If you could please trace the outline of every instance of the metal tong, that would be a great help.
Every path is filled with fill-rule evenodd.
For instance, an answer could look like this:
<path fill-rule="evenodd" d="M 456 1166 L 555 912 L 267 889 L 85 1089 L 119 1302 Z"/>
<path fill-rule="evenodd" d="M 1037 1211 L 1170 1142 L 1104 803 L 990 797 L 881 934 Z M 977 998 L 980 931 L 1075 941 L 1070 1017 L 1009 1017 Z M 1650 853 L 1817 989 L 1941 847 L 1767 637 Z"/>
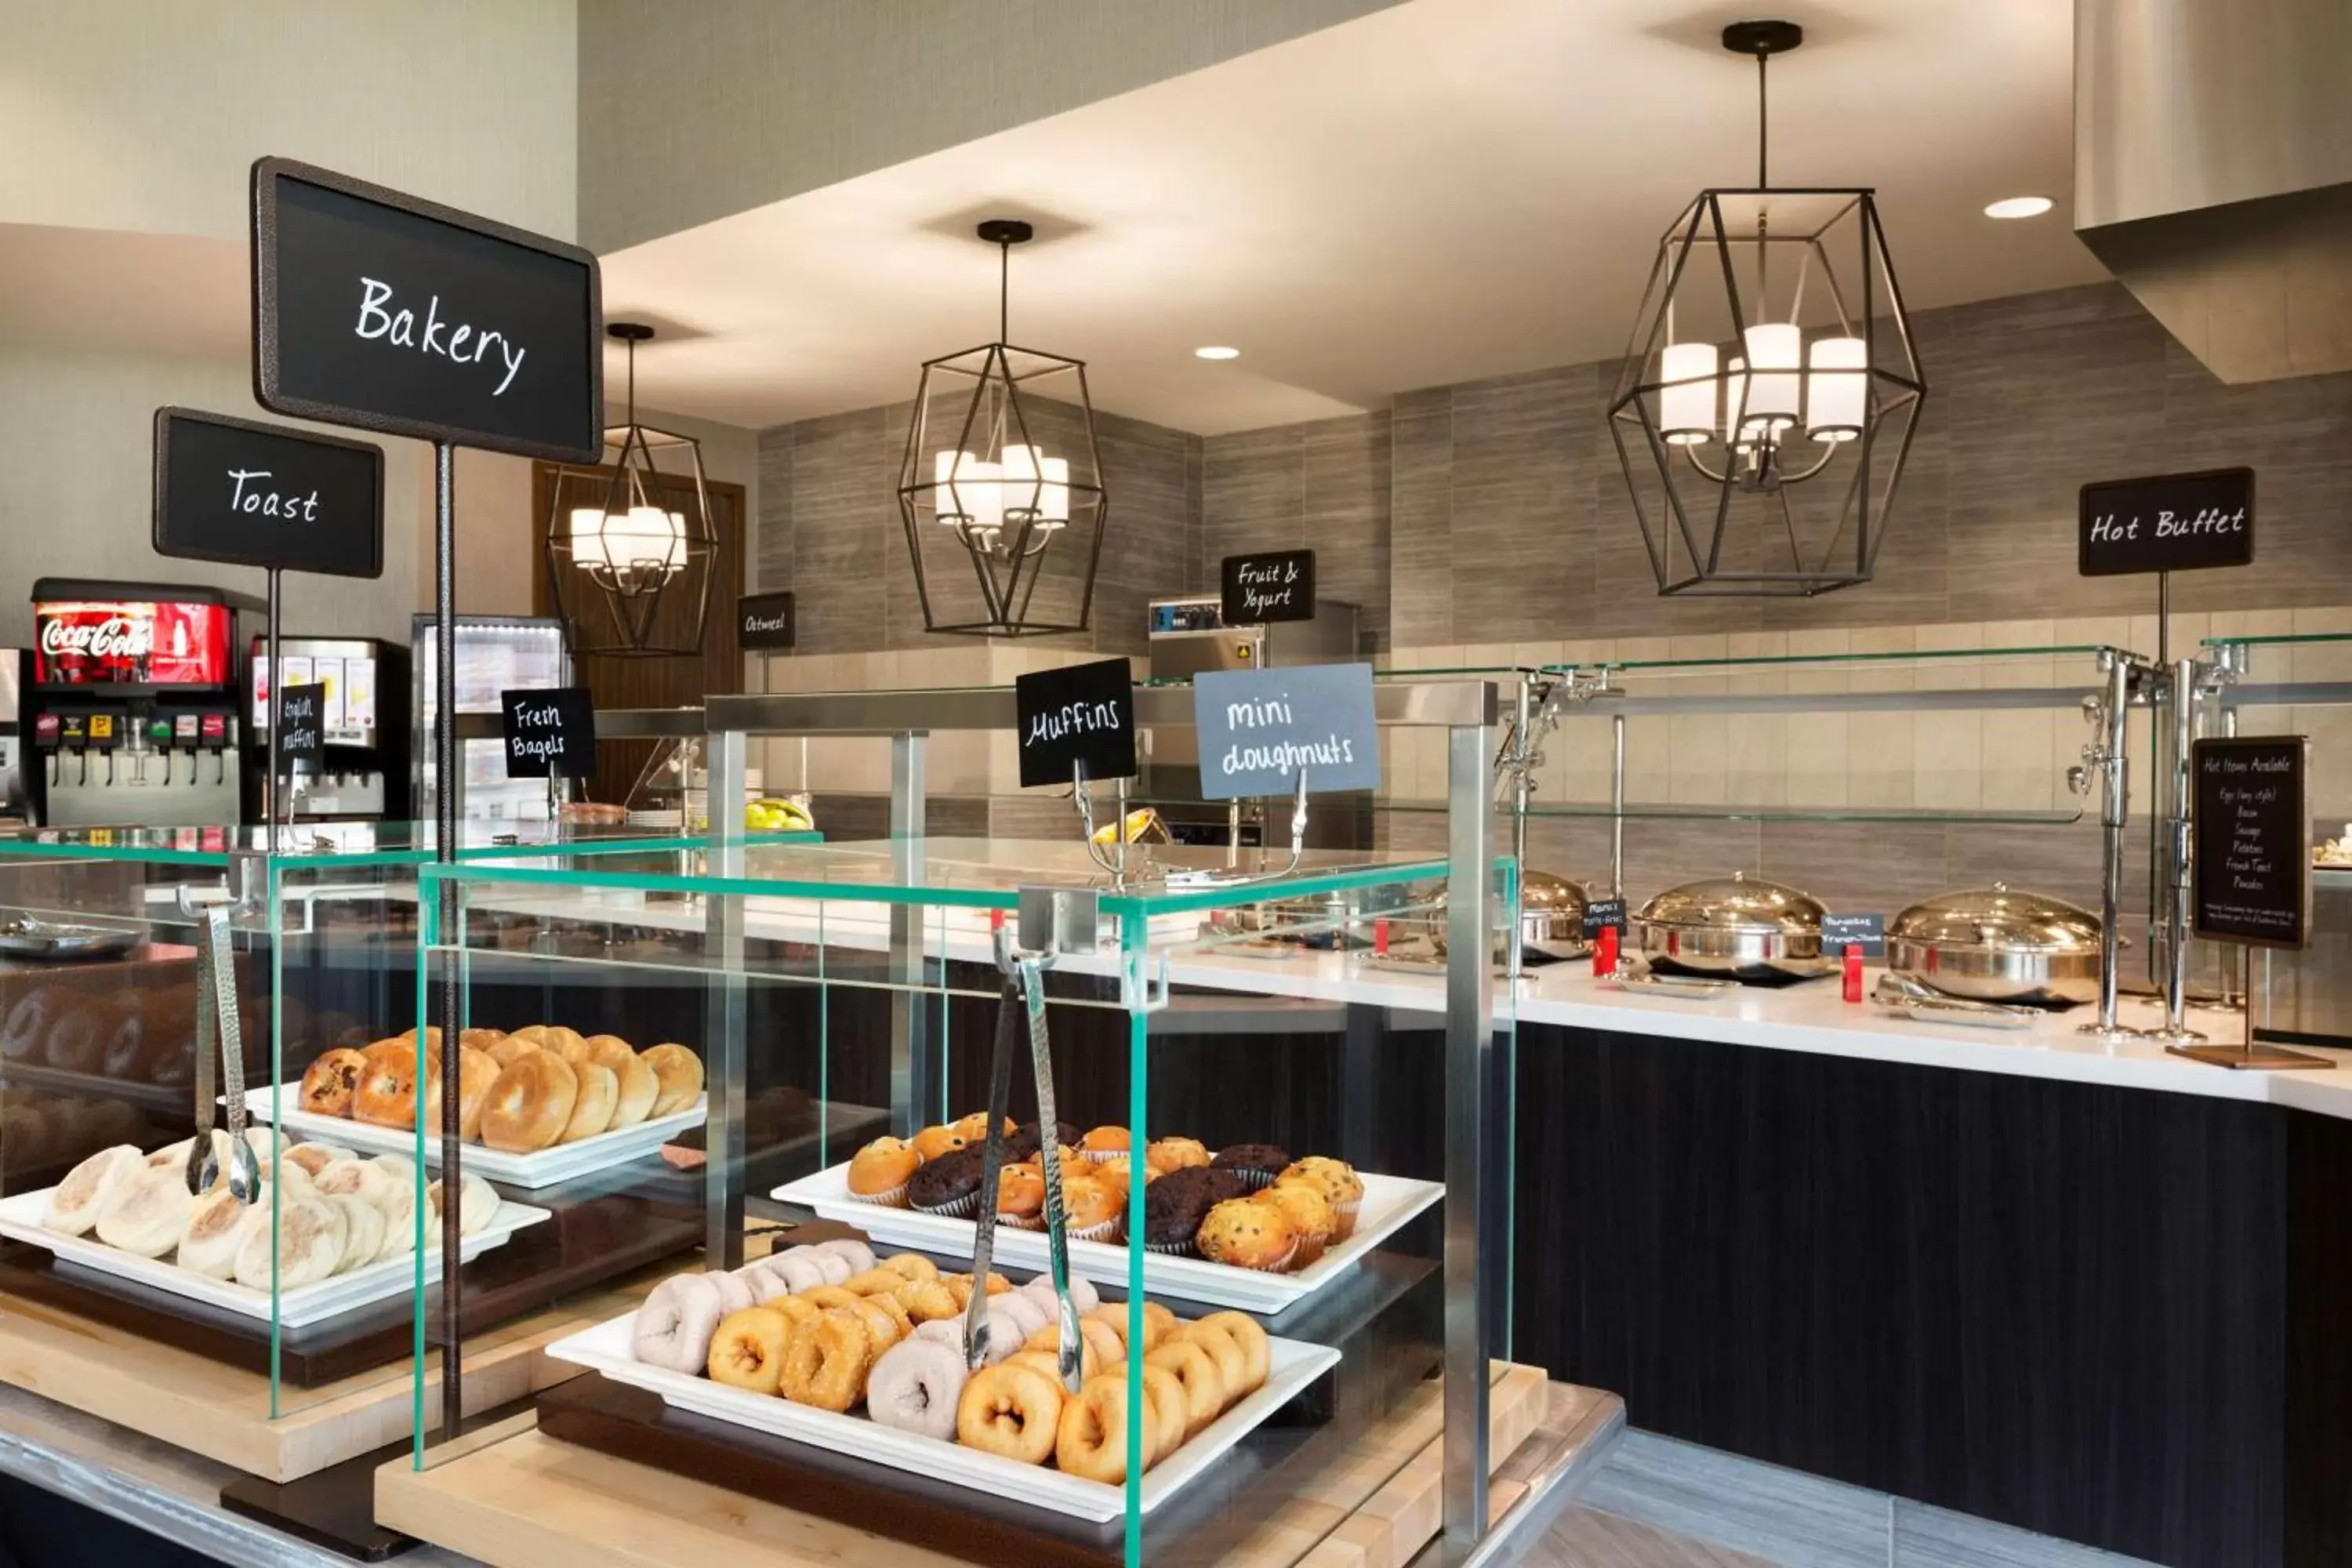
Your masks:
<path fill-rule="evenodd" d="M 992 1056 L 973 1268 L 973 1288 L 965 1313 L 964 1345 L 968 1367 L 976 1372 L 986 1364 L 993 1324 L 988 1313 L 986 1282 L 992 1265 L 998 1184 L 1004 1162 L 1004 1129 L 1008 1115 L 1012 1061 L 1023 1008 L 1028 1016 L 1033 1075 L 1037 1097 L 1050 1274 L 1058 1305 L 1057 1372 L 1064 1387 L 1074 1396 L 1081 1389 L 1082 1345 L 1076 1309 L 1069 1295 L 1066 1230 L 1062 1194 L 1056 1110 L 1042 975 L 1058 955 L 1051 946 L 1038 953 L 1017 952 L 1008 930 L 999 928 L 994 938 L 997 964 L 1003 976 Z"/>
<path fill-rule="evenodd" d="M 1874 992 L 1874 1002 L 1883 1010 L 1923 1021 L 2004 1029 L 2024 1029 L 2046 1016 L 2038 1008 L 1951 996 L 1934 991 L 1917 980 L 1890 973 L 1882 973 Z"/>
<path fill-rule="evenodd" d="M 247 1116 L 241 1029 L 237 1005 L 228 908 L 215 905 L 204 911 L 196 957 L 195 1133 L 185 1170 L 190 1193 L 202 1195 L 218 1184 L 223 1175 L 213 1133 L 215 1110 L 214 1059 L 216 1024 L 221 1066 L 226 1078 L 229 1151 L 228 1187 L 240 1202 L 251 1204 L 258 1194 L 260 1180 L 257 1158 L 246 1135 Z"/>

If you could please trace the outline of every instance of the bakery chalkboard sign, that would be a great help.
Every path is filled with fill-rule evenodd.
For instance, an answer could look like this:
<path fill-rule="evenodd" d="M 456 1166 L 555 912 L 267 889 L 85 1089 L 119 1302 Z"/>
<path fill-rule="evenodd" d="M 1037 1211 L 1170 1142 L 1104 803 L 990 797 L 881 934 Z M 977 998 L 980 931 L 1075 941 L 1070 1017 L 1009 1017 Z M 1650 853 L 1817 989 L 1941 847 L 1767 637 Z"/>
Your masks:
<path fill-rule="evenodd" d="M 1297 790 L 1303 773 L 1307 793 L 1372 790 L 1381 784 L 1370 665 L 1355 663 L 1207 672 L 1196 676 L 1193 688 L 1202 799 L 1213 799 L 1286 795 Z"/>
<path fill-rule="evenodd" d="M 599 264 L 589 251 L 310 165 L 266 156 L 252 166 L 255 395 L 263 405 L 281 414 L 427 440 L 557 460 L 595 461 L 604 451 Z"/>
<path fill-rule="evenodd" d="M 2192 930 L 2200 938 L 2270 947 L 2303 948 L 2309 941 L 2312 907 L 2310 824 L 2307 813 L 2308 739 L 2302 736 L 2212 738 L 2193 742 L 2191 816 L 2193 870 Z"/>
<path fill-rule="evenodd" d="M 2094 576 L 2239 566 L 2252 561 L 2254 532 L 2254 476 L 2252 468 L 2238 468 L 2083 485 L 2078 497 L 2078 573 Z"/>
<path fill-rule="evenodd" d="M 1314 550 L 1225 556 L 1221 563 L 1221 616 L 1225 624 L 1234 626 L 1312 619 L 1315 614 L 1316 587 Z"/>
<path fill-rule="evenodd" d="M 741 595 L 738 599 L 737 627 L 739 647 L 745 651 L 789 651 L 795 646 L 796 635 L 793 595 L 789 590 Z"/>
<path fill-rule="evenodd" d="M 373 444 L 295 431 L 262 423 L 181 408 L 163 407 L 154 414 L 152 545 L 163 555 L 359 578 L 380 578 L 383 564 L 383 453 Z"/>
<path fill-rule="evenodd" d="M 1076 766 L 1082 763 L 1089 779 L 1131 777 L 1137 771 L 1132 678 L 1128 659 L 1121 658 L 1039 671 L 1015 677 L 1016 715 L 1020 784 L 1024 787 L 1072 784 Z"/>
<path fill-rule="evenodd" d="M 585 687 L 502 690 L 501 706 L 508 777 L 589 779 L 594 775 L 596 741 L 593 697 Z"/>
<path fill-rule="evenodd" d="M 280 732 L 278 749 L 279 758 L 289 765 L 299 763 L 316 766 L 323 761 L 324 730 L 324 701 L 326 688 L 320 682 L 286 686 L 278 696 Z"/>

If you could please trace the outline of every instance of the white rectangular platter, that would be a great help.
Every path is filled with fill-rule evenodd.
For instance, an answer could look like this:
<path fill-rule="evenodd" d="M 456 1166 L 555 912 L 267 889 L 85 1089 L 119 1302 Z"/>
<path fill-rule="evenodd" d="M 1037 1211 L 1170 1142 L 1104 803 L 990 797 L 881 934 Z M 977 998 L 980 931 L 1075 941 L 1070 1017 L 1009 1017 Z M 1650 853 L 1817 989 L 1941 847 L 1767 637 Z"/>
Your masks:
<path fill-rule="evenodd" d="M 271 1319 L 270 1293 L 186 1270 L 166 1258 L 147 1258 L 110 1247 L 91 1235 L 72 1237 L 43 1227 L 52 1188 L 0 1198 L 0 1234 L 50 1249 L 59 1259 L 264 1321 Z M 288 1329 L 314 1323 L 362 1306 L 413 1293 L 416 1272 L 414 1254 L 406 1254 L 323 1280 L 279 1291 L 278 1322 Z M 515 1231 L 550 1217 L 549 1210 L 502 1200 L 487 1227 L 463 1238 L 462 1260 L 468 1261 L 508 1240 Z M 426 1279 L 438 1279 L 440 1256 L 437 1250 L 426 1253 Z"/>
<path fill-rule="evenodd" d="M 946 1441 L 894 1429 L 859 1415 L 837 1414 L 639 1363 L 633 1354 L 633 1315 L 617 1318 L 551 1344 L 545 1353 L 652 1392 L 674 1407 L 873 1462 L 1099 1523 L 1123 1515 L 1126 1489 Z M 1205 1471 L 1215 1460 L 1341 1359 L 1336 1349 L 1271 1337 L 1268 1378 L 1265 1384 L 1144 1475 L 1139 1505 L 1146 1515 Z"/>
<path fill-rule="evenodd" d="M 708 1099 L 706 1094 L 686 1111 L 530 1153 L 498 1151 L 478 1143 L 467 1145 L 462 1169 L 495 1182 L 526 1189 L 551 1186 L 652 1154 L 678 1133 L 707 1121 Z M 247 1113 L 257 1121 L 278 1120 L 290 1135 L 372 1153 L 415 1157 L 416 1142 L 413 1131 L 306 1111 L 299 1108 L 300 1083 L 289 1081 L 275 1089 L 258 1088 L 247 1090 Z M 425 1146 L 427 1164 L 436 1167 L 440 1162 L 439 1137 L 428 1136 Z"/>
<path fill-rule="evenodd" d="M 1360 1173 L 1365 1190 L 1354 1234 L 1311 1266 L 1293 1273 L 1266 1273 L 1188 1258 L 1146 1253 L 1144 1279 L 1147 1294 L 1269 1314 L 1279 1313 L 1340 1276 L 1389 1236 L 1444 1196 L 1443 1184 Z M 863 1203 L 848 1194 L 845 1163 L 772 1190 L 772 1199 L 812 1208 L 822 1217 L 855 1226 L 877 1242 L 960 1258 L 971 1258 L 976 1240 L 975 1222 Z M 1073 1240 L 1068 1243 L 1069 1269 L 1096 1282 L 1124 1288 L 1129 1279 L 1129 1249 L 1125 1245 Z M 1046 1236 L 1000 1226 L 995 1232 L 995 1263 L 1042 1270 L 1049 1265 Z"/>

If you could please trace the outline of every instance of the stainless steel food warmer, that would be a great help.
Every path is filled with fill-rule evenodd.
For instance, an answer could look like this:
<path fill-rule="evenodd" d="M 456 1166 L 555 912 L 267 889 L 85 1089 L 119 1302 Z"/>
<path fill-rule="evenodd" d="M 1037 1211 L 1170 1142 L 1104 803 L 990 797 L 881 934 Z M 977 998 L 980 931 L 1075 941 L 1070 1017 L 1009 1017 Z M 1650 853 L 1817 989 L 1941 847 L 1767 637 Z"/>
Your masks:
<path fill-rule="evenodd" d="M 1822 953 L 1822 904 L 1798 889 L 1736 871 L 1731 877 L 1700 880 L 1674 888 L 1647 901 L 1633 922 L 1639 951 L 1654 972 L 1732 978 L 1753 984 L 1776 984 L 1823 974 L 1836 966 Z"/>
<path fill-rule="evenodd" d="M 2058 899 L 1995 883 L 1991 888 L 1946 893 L 1907 908 L 1887 927 L 1887 968 L 1948 995 L 1992 1002 L 2058 1007 L 2097 1000 L 2102 927 L 2099 916 Z"/>

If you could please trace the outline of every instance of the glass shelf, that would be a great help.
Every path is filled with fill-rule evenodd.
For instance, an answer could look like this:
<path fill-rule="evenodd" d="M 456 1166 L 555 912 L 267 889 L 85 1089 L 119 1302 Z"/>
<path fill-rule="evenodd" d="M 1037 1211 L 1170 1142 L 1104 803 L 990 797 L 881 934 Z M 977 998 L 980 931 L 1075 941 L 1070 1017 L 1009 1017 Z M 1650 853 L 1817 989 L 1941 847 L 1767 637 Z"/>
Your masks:
<path fill-rule="evenodd" d="M 34 828 L 0 836 L 0 857 L 138 862 L 223 868 L 234 854 L 268 852 L 271 830 L 260 826 Z M 707 844 L 708 839 L 656 835 L 624 825 L 477 822 L 462 824 L 458 860 L 495 859 L 537 854 L 598 854 L 665 850 Z M 277 859 L 307 867 L 416 865 L 434 859 L 438 835 L 429 822 L 304 824 L 278 828 Z M 745 842 L 761 845 L 821 844 L 821 832 L 752 834 Z"/>
<path fill-rule="evenodd" d="M 1601 820 L 1666 821 L 1830 823 L 1913 825 L 2068 826 L 2083 820 L 2089 807 L 2034 809 L 1905 807 L 1886 805 L 1797 805 L 1629 803 L 1621 814 L 1605 802 L 1548 802 L 1531 801 L 1528 813 L 1531 818 Z M 1433 800 L 1375 799 L 1372 809 L 1379 812 L 1444 815 L 1446 803 Z"/>

